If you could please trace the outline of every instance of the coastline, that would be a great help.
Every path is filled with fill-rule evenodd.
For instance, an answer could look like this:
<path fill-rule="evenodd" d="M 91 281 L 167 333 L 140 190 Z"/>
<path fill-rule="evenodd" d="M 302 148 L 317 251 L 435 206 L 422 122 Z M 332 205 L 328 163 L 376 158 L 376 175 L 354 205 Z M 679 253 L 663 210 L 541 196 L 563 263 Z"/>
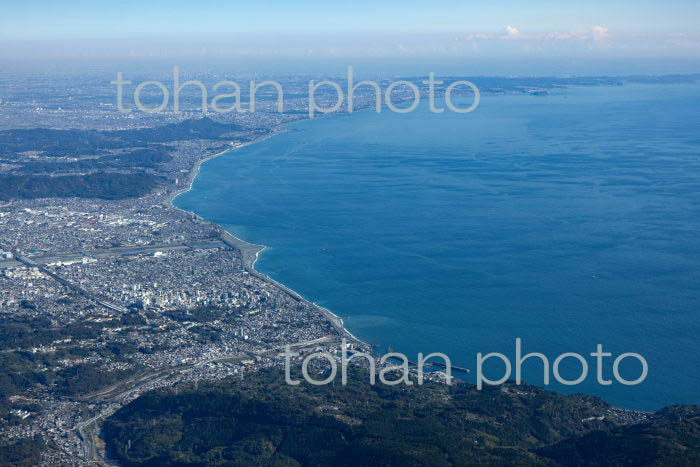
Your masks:
<path fill-rule="evenodd" d="M 371 345 L 361 340 L 355 336 L 346 328 L 342 319 L 331 311 L 305 298 L 297 292 L 267 275 L 256 270 L 255 266 L 260 254 L 267 247 L 264 245 L 254 244 L 239 238 L 229 232 L 221 226 L 205 219 L 193 212 L 182 209 L 175 205 L 174 201 L 178 196 L 191 191 L 194 181 L 199 174 L 204 163 L 247 146 L 264 141 L 269 138 L 285 133 L 290 130 L 278 127 L 273 129 L 271 133 L 246 142 L 237 144 L 231 143 L 231 147 L 219 152 L 205 157 L 197 161 L 188 174 L 186 184 L 180 189 L 169 194 L 165 201 L 166 206 L 182 211 L 212 225 L 220 232 L 221 240 L 240 254 L 245 270 L 250 274 L 278 288 L 296 300 L 304 303 L 317 311 L 328 320 L 341 337 L 347 338 L 348 342 L 353 343 L 367 350 L 371 350 Z"/>
<path fill-rule="evenodd" d="M 197 162 L 190 172 L 186 186 L 168 196 L 168 203 L 172 208 L 177 209 L 213 226 L 219 231 L 221 240 L 240 254 L 244 267 L 248 273 L 278 288 L 296 300 L 305 303 L 317 311 L 331 323 L 341 337 L 346 338 L 349 343 L 353 343 L 367 352 L 372 353 L 372 345 L 365 342 L 355 336 L 346 328 L 342 319 L 330 310 L 307 299 L 294 290 L 254 268 L 261 252 L 268 248 L 264 245 L 251 243 L 232 234 L 221 226 L 205 219 L 193 212 L 182 209 L 174 205 L 174 200 L 178 196 L 191 190 L 193 183 L 200 171 L 203 164 L 208 161 L 247 146 L 260 142 L 277 135 L 285 133 L 290 130 L 278 127 L 273 129 L 272 133 L 263 136 L 235 146 L 231 148 L 203 158 Z M 647 410 L 621 407 L 611 404 L 611 410 L 619 416 L 632 420 L 630 424 L 638 423 L 639 420 L 644 420 L 653 412 Z M 541 386 L 537 386 L 547 390 L 552 390 Z M 553 391 L 558 394 L 564 394 L 557 391 Z M 330 115 L 323 115 L 322 118 Z"/>
<path fill-rule="evenodd" d="M 217 153 L 210 155 L 198 160 L 189 172 L 187 177 L 187 181 L 184 187 L 169 194 L 164 203 L 167 205 L 176 209 L 182 210 L 173 204 L 174 199 L 183 194 L 191 190 L 194 180 L 199 173 L 203 164 L 210 160 L 214 159 L 232 151 L 260 142 L 277 135 L 287 132 L 287 129 L 274 128 L 271 133 L 249 141 L 233 144 L 235 143 L 228 143 L 231 147 Z M 185 211 L 191 214 L 197 215 L 196 214 Z"/>

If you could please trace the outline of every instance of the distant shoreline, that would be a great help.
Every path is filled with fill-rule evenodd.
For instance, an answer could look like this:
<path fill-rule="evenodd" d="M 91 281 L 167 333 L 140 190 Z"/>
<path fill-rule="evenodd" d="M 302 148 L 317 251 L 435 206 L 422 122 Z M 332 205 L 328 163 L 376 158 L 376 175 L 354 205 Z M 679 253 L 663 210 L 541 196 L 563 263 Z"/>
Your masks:
<path fill-rule="evenodd" d="M 307 304 L 321 313 L 331 324 L 341 336 L 363 347 L 370 348 L 372 347 L 355 336 L 346 328 L 342 319 L 331 311 L 305 298 L 297 292 L 267 275 L 256 270 L 255 266 L 260 254 L 266 247 L 265 245 L 253 244 L 235 236 L 219 225 L 203 218 L 196 213 L 182 209 L 175 205 L 174 201 L 178 196 L 191 191 L 194 181 L 199 174 L 204 163 L 247 146 L 264 141 L 269 138 L 285 133 L 290 130 L 276 126 L 271 133 L 249 141 L 235 145 L 225 150 L 205 157 L 197 161 L 188 174 L 186 183 L 184 187 L 171 193 L 164 202 L 171 207 L 194 216 L 203 221 L 214 225 L 221 233 L 221 239 L 229 246 L 239 252 L 246 271 L 262 280 L 271 284 L 288 294 L 296 300 Z"/>
<path fill-rule="evenodd" d="M 287 132 L 289 130 L 275 128 L 271 134 L 267 134 L 258 138 L 249 141 L 236 144 L 230 143 L 231 147 L 217 153 L 210 155 L 198 160 L 189 172 L 187 177 L 187 181 L 184 187 L 171 193 L 165 201 L 166 204 L 177 209 L 182 210 L 173 204 L 174 199 L 183 194 L 191 190 L 194 180 L 200 172 L 202 164 L 232 151 L 260 142 L 277 135 Z"/>

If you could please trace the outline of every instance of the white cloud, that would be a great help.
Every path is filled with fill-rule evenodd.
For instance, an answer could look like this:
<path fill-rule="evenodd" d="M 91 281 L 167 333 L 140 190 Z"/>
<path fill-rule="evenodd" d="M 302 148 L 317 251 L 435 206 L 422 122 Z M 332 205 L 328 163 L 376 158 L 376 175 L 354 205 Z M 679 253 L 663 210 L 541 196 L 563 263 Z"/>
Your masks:
<path fill-rule="evenodd" d="M 598 41 L 603 40 L 607 38 L 609 34 L 609 31 L 607 27 L 601 26 L 594 26 L 592 29 L 592 33 L 593 39 Z"/>
<path fill-rule="evenodd" d="M 519 30 L 511 26 L 506 26 L 506 33 L 508 38 L 511 39 L 518 39 L 522 37 L 522 36 Z"/>
<path fill-rule="evenodd" d="M 586 41 L 603 41 L 609 37 L 609 28 L 600 25 L 587 29 L 581 29 L 569 32 L 524 33 L 512 26 L 509 25 L 505 27 L 505 34 L 501 34 L 498 38 L 512 40 L 523 40 L 558 41 L 565 41 L 569 40 Z"/>

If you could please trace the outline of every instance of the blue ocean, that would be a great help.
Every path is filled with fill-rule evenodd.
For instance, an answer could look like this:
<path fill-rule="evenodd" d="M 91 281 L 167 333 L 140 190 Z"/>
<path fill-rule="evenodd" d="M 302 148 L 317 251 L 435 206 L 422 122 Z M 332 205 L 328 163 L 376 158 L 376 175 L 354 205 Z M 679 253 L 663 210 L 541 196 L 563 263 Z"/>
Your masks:
<path fill-rule="evenodd" d="M 475 370 L 477 353 L 501 352 L 515 362 L 515 339 L 522 339 L 523 353 L 540 352 L 549 357 L 550 370 L 556 356 L 572 351 L 588 357 L 588 376 L 580 385 L 568 386 L 550 381 L 549 388 L 564 393 L 591 393 L 622 407 L 653 410 L 671 404 L 700 402 L 700 85 L 630 85 L 573 87 L 547 95 L 484 95 L 476 112 L 431 114 L 426 100 L 412 114 L 366 111 L 290 124 L 287 132 L 204 163 L 191 191 L 177 198 L 175 205 L 196 213 L 248 241 L 267 245 L 255 267 L 344 318 L 349 331 L 384 352 L 389 346 L 414 360 L 418 352 L 444 352 L 457 365 Z M 613 356 L 603 359 L 603 378 L 613 380 L 613 358 L 629 351 L 642 355 L 648 363 L 648 377 L 639 385 L 600 385 L 596 380 L 596 359 L 590 355 L 599 343 Z M 530 358 L 522 367 L 526 382 L 543 386 L 543 362 Z M 631 381 L 641 374 L 641 364 L 632 357 L 621 361 L 618 374 Z M 569 357 L 560 363 L 561 376 L 572 380 L 581 374 L 581 363 Z M 505 371 L 503 362 L 492 358 L 485 363 L 487 375 L 497 379 Z"/>

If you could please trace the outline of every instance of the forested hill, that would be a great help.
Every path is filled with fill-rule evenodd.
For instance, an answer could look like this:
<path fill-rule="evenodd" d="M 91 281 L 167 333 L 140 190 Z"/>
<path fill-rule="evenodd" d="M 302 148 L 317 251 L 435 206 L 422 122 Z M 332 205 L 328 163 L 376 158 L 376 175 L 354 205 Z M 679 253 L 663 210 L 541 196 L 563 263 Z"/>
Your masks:
<path fill-rule="evenodd" d="M 153 391 L 142 396 L 120 410 L 105 422 L 104 431 L 109 453 L 124 466 L 252 465 L 286 466 L 299 465 L 443 466 L 458 465 L 700 465 L 700 407 L 677 407 L 662 411 L 640 424 L 624 426 L 620 423 L 626 416 L 598 398 L 583 395 L 564 396 L 535 387 L 506 385 L 478 391 L 471 385 L 462 383 L 451 386 L 430 384 L 420 387 L 369 385 L 361 375 L 351 376 L 348 386 L 287 386 L 280 371 L 262 371 L 246 379 L 226 381 Z"/>
<path fill-rule="evenodd" d="M 201 119 L 190 120 L 156 127 L 122 130 L 67 130 L 42 128 L 5 130 L 0 131 L 0 157 L 12 159 L 18 154 L 29 151 L 37 151 L 40 155 L 62 157 L 73 157 L 98 154 L 103 151 L 138 147 L 154 143 L 164 143 L 197 139 L 217 139 L 242 129 L 237 124 L 223 124 L 206 117 Z"/>
<path fill-rule="evenodd" d="M 56 197 L 63 198 L 73 197 L 111 199 L 120 199 L 141 197 L 177 176 L 182 165 L 176 165 L 165 170 L 165 164 L 171 162 L 178 142 L 198 140 L 217 142 L 245 139 L 251 135 L 236 124 L 221 123 L 205 117 L 156 127 L 124 130 L 69 130 L 40 128 L 7 130 L 0 131 L 0 201 Z M 184 169 L 189 169 L 195 160 L 190 160 Z"/>

